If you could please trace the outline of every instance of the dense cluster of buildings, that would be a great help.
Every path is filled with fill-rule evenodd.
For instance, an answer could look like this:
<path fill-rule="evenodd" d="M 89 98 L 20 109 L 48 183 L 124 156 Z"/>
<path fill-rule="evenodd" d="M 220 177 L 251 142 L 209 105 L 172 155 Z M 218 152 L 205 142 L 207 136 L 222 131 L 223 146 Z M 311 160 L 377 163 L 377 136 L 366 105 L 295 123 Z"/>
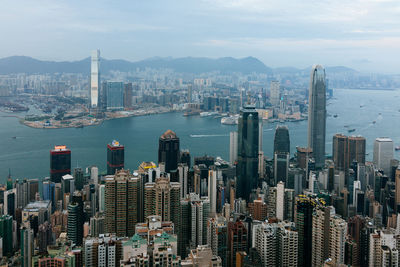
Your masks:
<path fill-rule="evenodd" d="M 10 177 L 0 189 L 0 251 L 3 264 L 26 266 L 208 266 L 213 267 L 263 266 L 399 266 L 400 232 L 400 164 L 394 157 L 393 141 L 387 137 L 374 140 L 373 163 L 365 160 L 366 139 L 360 136 L 333 135 L 332 159 L 325 156 L 326 100 L 325 70 L 318 64 L 312 68 L 309 92 L 308 147 L 297 147 L 295 156 L 291 157 L 289 128 L 283 125 L 277 126 L 274 139 L 274 156 L 272 160 L 265 158 L 262 149 L 262 119 L 254 105 L 244 105 L 240 112 L 237 131 L 230 134 L 230 161 L 208 156 L 192 157 L 188 150 L 181 150 L 179 136 L 169 129 L 159 137 L 158 162 L 143 162 L 134 170 L 125 166 L 125 147 L 116 140 L 107 145 L 106 173 L 100 173 L 98 166 L 71 169 L 71 151 L 65 146 L 56 146 L 50 153 L 50 176 L 42 180 L 14 180 Z M 271 93 L 272 102 L 281 104 L 277 92 Z M 271 87 L 275 91 L 280 86 L 274 82 Z"/>

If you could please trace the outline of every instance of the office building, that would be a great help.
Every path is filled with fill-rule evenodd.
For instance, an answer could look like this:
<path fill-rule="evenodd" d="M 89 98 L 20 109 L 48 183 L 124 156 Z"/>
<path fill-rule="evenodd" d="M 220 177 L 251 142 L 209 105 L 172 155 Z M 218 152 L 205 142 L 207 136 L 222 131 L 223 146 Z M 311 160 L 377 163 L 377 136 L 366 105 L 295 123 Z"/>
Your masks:
<path fill-rule="evenodd" d="M 81 193 L 77 191 L 73 194 L 72 199 L 68 206 L 68 217 L 67 232 L 68 240 L 69 240 L 74 244 L 78 246 L 82 245 L 83 235 L 84 214 L 83 209 L 83 202 Z"/>
<path fill-rule="evenodd" d="M 386 175 L 390 175 L 390 161 L 393 159 L 394 155 L 394 148 L 392 139 L 383 137 L 384 138 L 377 138 L 374 143 L 373 158 L 374 165 L 379 169 L 382 169 Z"/>
<path fill-rule="evenodd" d="M 259 199 L 256 199 L 252 202 L 248 204 L 248 210 L 253 220 L 255 220 L 264 221 L 267 217 L 267 211 L 268 213 L 267 205 L 261 198 L 257 198 Z"/>
<path fill-rule="evenodd" d="M 124 146 L 114 139 L 110 144 L 107 145 L 107 175 L 114 175 L 116 171 L 124 168 Z"/>
<path fill-rule="evenodd" d="M 122 110 L 124 107 L 124 86 L 123 82 L 107 82 L 106 85 L 106 90 L 107 106 L 107 110 Z"/>
<path fill-rule="evenodd" d="M 296 147 L 297 161 L 298 166 L 302 169 L 306 169 L 307 168 L 307 164 L 310 158 L 311 159 L 313 157 L 312 152 L 312 148 L 300 147 Z"/>
<path fill-rule="evenodd" d="M 233 131 L 231 132 L 230 133 L 230 150 L 229 148 L 230 156 L 230 163 L 234 165 L 237 160 L 238 154 L 238 135 L 237 131 Z"/>
<path fill-rule="evenodd" d="M 159 139 L 158 161 L 159 165 L 160 163 L 164 163 L 165 168 L 165 172 L 170 172 L 171 170 L 175 170 L 177 169 L 177 165 L 179 161 L 180 151 L 180 143 L 179 139 L 175 133 L 171 130 L 167 130 Z"/>
<path fill-rule="evenodd" d="M 37 227 L 45 222 L 50 220 L 51 210 L 51 204 L 49 200 L 40 200 L 42 201 L 38 201 L 32 202 L 25 206 L 26 207 L 22 210 L 21 219 L 22 224 L 26 226 L 27 227 L 34 228 L 36 234 L 37 230 Z M 37 222 L 35 222 L 35 226 L 30 226 L 33 217 L 37 219 Z"/>
<path fill-rule="evenodd" d="M 289 163 L 290 157 L 289 153 L 285 152 L 275 152 L 274 155 L 274 184 L 276 185 L 280 182 L 288 183 L 289 169 Z"/>
<path fill-rule="evenodd" d="M 208 196 L 210 203 L 210 210 L 211 216 L 215 216 L 217 209 L 217 181 L 222 181 L 222 174 L 221 170 L 209 170 L 208 179 Z"/>
<path fill-rule="evenodd" d="M 5 256 L 11 256 L 13 249 L 14 238 L 13 235 L 13 220 L 12 216 L 8 215 L 3 215 L 1 216 L 0 217 L 0 236 L 2 240 L 2 254 Z"/>
<path fill-rule="evenodd" d="M 82 168 L 75 168 L 73 172 L 73 176 L 75 181 L 75 189 L 78 190 L 82 190 L 85 183 L 85 179 L 84 174 Z"/>
<path fill-rule="evenodd" d="M 400 166 L 396 169 L 395 174 L 395 212 L 399 213 L 400 211 Z M 400 230 L 400 226 L 399 224 L 399 228 Z M 400 219 L 400 216 L 399 217 Z"/>
<path fill-rule="evenodd" d="M 236 186 L 237 198 L 242 198 L 249 201 L 252 190 L 256 188 L 258 183 L 258 165 L 259 143 L 259 120 L 258 113 L 254 107 L 247 106 L 240 111 L 238 127 L 238 153 L 237 176 L 237 184 Z"/>
<path fill-rule="evenodd" d="M 239 252 L 248 250 L 248 231 L 245 226 L 245 224 L 241 221 L 237 220 L 236 222 L 230 221 L 228 224 L 228 266 L 236 266 L 236 254 Z"/>
<path fill-rule="evenodd" d="M 124 108 L 127 109 L 131 109 L 132 107 L 132 83 L 125 83 L 124 86 L 124 93 L 123 97 L 124 103 Z"/>
<path fill-rule="evenodd" d="M 187 95 L 187 102 L 190 103 L 192 102 L 192 84 L 188 84 Z"/>
<path fill-rule="evenodd" d="M 312 248 L 312 238 L 313 216 L 314 200 L 305 196 L 299 195 L 301 196 L 296 197 L 296 213 L 295 220 L 296 228 L 298 232 L 298 267 L 304 267 L 311 266 L 312 262 L 311 260 Z"/>
<path fill-rule="evenodd" d="M 71 150 L 69 149 L 65 146 L 55 146 L 53 150 L 50 151 L 50 179 L 51 181 L 56 183 L 60 183 L 63 175 L 70 174 L 71 172 Z"/>
<path fill-rule="evenodd" d="M 100 77 L 100 50 L 94 50 L 93 52 L 92 50 L 91 61 L 91 77 L 90 98 L 90 102 L 91 108 L 96 108 L 98 107 L 99 97 Z"/>
<path fill-rule="evenodd" d="M 51 245 L 53 241 L 52 234 L 53 236 L 51 224 L 47 221 L 40 225 L 39 224 L 38 235 L 38 239 L 39 253 L 42 254 L 46 254 L 47 252 L 47 246 Z"/>
<path fill-rule="evenodd" d="M 340 134 L 335 134 L 333 137 L 333 141 L 332 150 L 333 160 L 335 164 L 335 169 L 341 171 L 345 171 L 347 174 L 349 167 L 349 162 L 348 137 L 344 135 Z"/>
<path fill-rule="evenodd" d="M 325 72 L 324 68 L 320 65 L 314 65 L 312 68 L 310 81 L 309 92 L 308 122 L 308 146 L 312 149 L 315 162 L 316 168 L 320 168 L 324 167 L 325 159 L 325 149 L 326 127 L 326 91 Z"/>
<path fill-rule="evenodd" d="M 276 128 L 274 138 L 274 153 L 278 152 L 285 153 L 289 153 L 290 155 L 290 144 L 289 131 L 287 126 L 285 125 L 278 125 Z"/>
<path fill-rule="evenodd" d="M 364 137 L 360 136 L 349 136 L 348 139 L 348 147 L 349 153 L 348 151 L 349 159 L 349 164 L 351 164 L 354 160 L 358 163 L 360 163 L 365 164 L 366 148 L 366 140 Z"/>
<path fill-rule="evenodd" d="M 132 236 L 134 233 L 134 229 L 135 225 L 138 221 L 138 212 L 141 199 L 140 191 L 141 185 L 141 179 L 135 172 L 133 175 L 127 170 L 119 170 L 113 175 L 106 176 L 105 181 L 105 228 L 107 233 L 115 233 L 118 237 L 127 236 Z"/>
<path fill-rule="evenodd" d="M 270 86 L 270 101 L 273 106 L 279 106 L 280 102 L 280 85 L 279 81 L 271 81 Z"/>
<path fill-rule="evenodd" d="M 34 249 L 34 233 L 32 229 L 28 228 L 22 227 L 20 231 L 20 236 L 21 256 L 21 267 L 31 267 L 32 265 L 32 260 Z"/>

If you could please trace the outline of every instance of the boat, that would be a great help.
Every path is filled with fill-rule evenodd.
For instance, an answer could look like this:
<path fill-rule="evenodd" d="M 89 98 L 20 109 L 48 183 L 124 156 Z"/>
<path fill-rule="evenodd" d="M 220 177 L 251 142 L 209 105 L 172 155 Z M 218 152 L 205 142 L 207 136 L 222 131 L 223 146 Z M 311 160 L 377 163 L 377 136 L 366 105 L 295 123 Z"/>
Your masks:
<path fill-rule="evenodd" d="M 399 151 L 400 150 L 400 146 L 396 146 L 395 149 L 397 151 Z"/>
<path fill-rule="evenodd" d="M 374 124 L 377 122 L 375 121 L 371 122 Z"/>
<path fill-rule="evenodd" d="M 355 131 L 357 129 L 352 128 L 354 129 L 349 129 L 348 132 L 350 133 Z"/>
<path fill-rule="evenodd" d="M 339 116 L 336 114 L 334 114 L 333 117 L 336 118 Z"/>
<path fill-rule="evenodd" d="M 238 118 L 240 117 L 236 116 L 228 116 L 230 117 L 225 117 L 221 118 L 221 124 L 230 125 L 237 125 L 238 123 Z"/>
<path fill-rule="evenodd" d="M 200 115 L 200 117 L 205 117 L 210 116 L 209 112 L 201 112 Z"/>
<path fill-rule="evenodd" d="M 344 125 L 344 128 L 348 128 L 350 126 L 348 125 Z"/>
<path fill-rule="evenodd" d="M 16 139 L 18 137 L 14 136 L 13 135 L 12 139 Z"/>

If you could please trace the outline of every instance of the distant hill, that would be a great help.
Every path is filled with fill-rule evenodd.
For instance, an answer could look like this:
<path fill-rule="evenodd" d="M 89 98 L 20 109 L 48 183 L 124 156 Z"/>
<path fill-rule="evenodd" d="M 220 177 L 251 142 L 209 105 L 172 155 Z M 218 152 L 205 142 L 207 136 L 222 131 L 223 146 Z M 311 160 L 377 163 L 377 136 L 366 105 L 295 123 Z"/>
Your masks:
<path fill-rule="evenodd" d="M 272 70 L 259 60 L 253 57 L 249 57 L 238 59 L 227 57 L 215 59 L 207 58 L 186 57 L 184 58 L 153 58 L 135 62 L 131 62 L 124 60 L 113 60 L 101 59 L 101 72 L 106 73 L 112 70 L 125 72 L 147 67 L 156 69 L 165 68 L 169 68 L 181 73 L 201 73 L 217 71 L 225 73 L 233 72 L 250 73 L 254 72 L 271 74 Z M 90 57 L 79 61 L 65 61 L 61 62 L 49 61 L 43 61 L 24 56 L 13 56 L 0 59 L 0 74 L 23 73 L 33 74 L 36 73 L 83 73 L 89 74 L 90 70 Z"/>

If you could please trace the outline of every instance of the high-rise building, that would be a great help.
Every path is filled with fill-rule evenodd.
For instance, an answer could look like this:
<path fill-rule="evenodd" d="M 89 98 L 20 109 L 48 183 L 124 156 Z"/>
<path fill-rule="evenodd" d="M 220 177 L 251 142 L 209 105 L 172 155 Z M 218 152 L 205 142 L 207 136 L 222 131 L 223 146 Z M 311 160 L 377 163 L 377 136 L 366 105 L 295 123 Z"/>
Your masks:
<path fill-rule="evenodd" d="M 107 110 L 120 110 L 124 108 L 124 86 L 123 82 L 107 82 L 106 87 L 107 106 Z"/>
<path fill-rule="evenodd" d="M 272 223 L 263 222 L 254 226 L 253 231 L 254 240 L 253 241 L 254 246 L 260 255 L 263 266 L 297 266 L 297 256 L 298 234 L 295 230 L 294 224 L 286 222 Z"/>
<path fill-rule="evenodd" d="M 312 68 L 310 81 L 309 94 L 308 121 L 308 147 L 312 148 L 313 154 L 315 160 L 315 164 L 317 168 L 323 168 L 325 161 L 325 148 L 326 126 L 326 93 L 325 72 L 324 68 L 320 65 L 314 65 Z"/>
<path fill-rule="evenodd" d="M 124 146 L 119 143 L 118 141 L 114 140 L 109 144 L 107 146 L 107 175 L 114 175 L 116 171 L 124 168 Z"/>
<path fill-rule="evenodd" d="M 106 176 L 105 195 L 105 228 L 107 233 L 114 233 L 118 236 L 132 236 L 134 233 L 134 229 L 135 225 L 138 221 L 138 213 L 141 197 L 140 193 L 141 183 L 140 177 L 135 174 L 131 175 L 129 171 L 123 169 L 118 171 L 113 175 Z"/>
<path fill-rule="evenodd" d="M 82 190 L 85 183 L 85 179 L 84 174 L 82 168 L 75 168 L 73 174 L 73 175 L 75 182 L 75 189 L 78 190 Z"/>
<path fill-rule="evenodd" d="M 345 262 L 345 244 L 347 233 L 347 225 L 346 221 L 341 218 L 337 216 L 331 216 L 330 221 L 329 247 L 329 257 L 333 260 L 338 264 L 344 264 Z"/>
<path fill-rule="evenodd" d="M 304 196 L 300 196 L 296 198 L 296 213 L 295 220 L 296 228 L 298 232 L 298 267 L 306 267 L 311 266 L 312 242 L 312 227 L 313 213 L 314 203 L 312 199 Z"/>
<path fill-rule="evenodd" d="M 47 246 L 52 244 L 53 239 L 52 236 L 53 235 L 52 230 L 51 224 L 47 221 L 40 225 L 39 224 L 38 233 L 38 239 L 39 253 L 42 254 L 46 254 L 47 252 Z"/>
<path fill-rule="evenodd" d="M 270 101 L 273 106 L 278 106 L 280 102 L 280 85 L 279 81 L 271 81 L 270 86 Z"/>
<path fill-rule="evenodd" d="M 132 106 L 132 83 L 125 83 L 124 86 L 124 93 L 123 97 L 124 103 L 124 108 L 126 109 L 130 109 Z"/>
<path fill-rule="evenodd" d="M 250 199 L 250 192 L 257 187 L 258 181 L 258 165 L 259 143 L 259 120 L 258 113 L 254 107 L 247 106 L 240 111 L 238 127 L 238 153 L 237 176 L 237 184 L 236 188 L 237 192 L 237 197 L 248 200 Z"/>
<path fill-rule="evenodd" d="M 208 219 L 207 224 L 207 243 L 210 247 L 212 251 L 213 255 L 221 257 L 222 265 L 223 267 L 227 267 L 227 221 L 225 217 L 218 215 Z"/>
<path fill-rule="evenodd" d="M 348 151 L 349 159 L 349 163 L 350 165 L 353 161 L 357 161 L 357 163 L 360 163 L 365 164 L 366 148 L 366 140 L 364 137 L 360 136 L 349 136 L 348 139 L 348 147 L 349 153 Z"/>
<path fill-rule="evenodd" d="M 383 137 L 384 138 L 377 138 L 374 143 L 373 157 L 373 161 L 376 167 L 383 170 L 386 175 L 390 175 L 390 161 L 393 159 L 394 155 L 394 148 L 392 139 Z"/>
<path fill-rule="evenodd" d="M 86 267 L 95 267 L 99 266 L 106 267 L 115 267 L 120 266 L 120 261 L 122 257 L 122 240 L 114 235 L 106 234 L 108 235 L 102 235 L 86 239 L 84 244 L 85 258 L 84 262 Z"/>
<path fill-rule="evenodd" d="M 34 234 L 33 230 L 28 228 L 22 227 L 20 232 L 20 236 L 21 256 L 21 267 L 31 267 L 32 265 L 32 260 L 34 248 Z"/>
<path fill-rule="evenodd" d="M 285 152 L 275 152 L 274 155 L 274 184 L 276 185 L 280 182 L 288 183 L 289 167 L 289 153 Z"/>
<path fill-rule="evenodd" d="M 285 125 L 278 125 L 276 128 L 274 138 L 274 153 L 279 152 L 291 153 L 290 152 L 290 144 L 289 131 L 287 126 Z"/>
<path fill-rule="evenodd" d="M 160 165 L 160 163 L 164 163 L 165 167 L 165 172 L 170 172 L 171 170 L 175 170 L 177 169 L 177 165 L 179 161 L 180 151 L 180 143 L 179 139 L 176 134 L 176 133 L 171 130 L 167 130 L 159 139 L 158 161 Z"/>
<path fill-rule="evenodd" d="M 13 218 L 9 215 L 3 215 L 1 216 L 0 217 L 0 236 L 2 240 L 2 254 L 5 256 L 11 256 L 11 255 L 13 251 Z"/>
<path fill-rule="evenodd" d="M 325 260 L 329 258 L 329 253 L 330 221 L 330 207 L 318 206 L 315 209 L 312 220 L 312 266 L 322 266 Z"/>
<path fill-rule="evenodd" d="M 156 215 L 160 216 L 162 221 L 172 221 L 175 227 L 175 231 L 178 233 L 180 229 L 180 220 L 181 222 L 180 213 L 180 183 L 174 182 L 170 182 L 169 177 L 159 177 L 161 178 L 156 178 L 155 182 L 146 183 L 144 187 L 144 217 L 146 218 L 152 215 Z"/>
<path fill-rule="evenodd" d="M 69 149 L 65 146 L 55 146 L 53 150 L 50 151 L 50 180 L 53 182 L 57 183 L 61 182 L 61 178 L 63 175 L 70 174 L 71 172 L 71 150 Z"/>
<path fill-rule="evenodd" d="M 188 89 L 187 94 L 188 92 L 187 98 L 187 102 L 190 103 L 192 102 L 192 84 L 188 84 Z"/>
<path fill-rule="evenodd" d="M 268 213 L 267 204 L 260 198 L 258 199 L 256 199 L 252 202 L 248 204 L 248 209 L 249 213 L 254 220 L 264 221 L 267 217 L 267 211 Z"/>
<path fill-rule="evenodd" d="M 238 153 L 238 134 L 236 131 L 232 131 L 231 133 L 230 131 L 230 151 L 229 149 L 230 155 L 230 163 L 233 164 L 237 161 Z"/>
<path fill-rule="evenodd" d="M 90 100 L 90 104 L 92 108 L 97 108 L 98 106 L 99 97 L 100 77 L 100 50 L 94 50 L 93 52 L 92 50 L 91 61 L 91 79 Z"/>
<path fill-rule="evenodd" d="M 238 221 L 234 222 L 232 221 L 228 223 L 228 266 L 236 266 L 236 253 L 239 252 L 243 251 L 247 251 L 248 247 L 248 231 L 245 226 L 244 222 L 238 220 Z"/>
<path fill-rule="evenodd" d="M 333 141 L 332 150 L 333 160 L 335 164 L 335 169 L 338 170 L 347 172 L 349 168 L 349 162 L 348 137 L 344 135 L 340 134 L 335 134 L 333 137 Z"/>
<path fill-rule="evenodd" d="M 400 211 L 400 166 L 396 169 L 395 174 L 395 212 L 399 213 Z M 400 226 L 399 224 L 399 228 L 400 230 Z M 400 217 L 400 216 L 398 217 L 399 219 Z"/>
<path fill-rule="evenodd" d="M 83 203 L 82 196 L 80 192 L 76 191 L 72 197 L 72 201 L 69 203 L 68 208 L 68 216 L 67 233 L 68 239 L 78 246 L 82 245 L 83 235 L 84 214 L 83 209 Z"/>

